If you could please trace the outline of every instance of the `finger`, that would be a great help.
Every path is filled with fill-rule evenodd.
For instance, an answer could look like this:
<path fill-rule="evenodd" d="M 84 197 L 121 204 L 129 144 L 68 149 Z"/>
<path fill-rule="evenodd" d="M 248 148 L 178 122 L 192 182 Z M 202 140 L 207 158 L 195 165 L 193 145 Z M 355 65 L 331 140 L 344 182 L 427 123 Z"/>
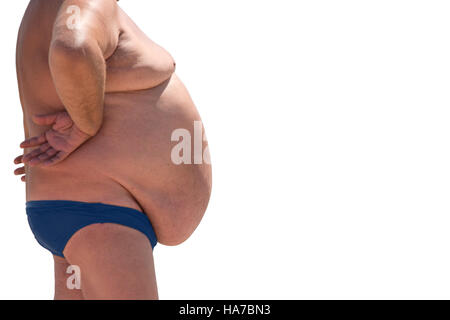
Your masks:
<path fill-rule="evenodd" d="M 51 166 L 56 164 L 60 162 L 66 158 L 68 153 L 60 151 L 52 157 L 43 162 L 42 161 L 42 166 Z"/>
<path fill-rule="evenodd" d="M 22 163 L 22 161 L 23 155 L 21 155 L 17 157 L 14 159 L 14 164 L 18 164 Z"/>
<path fill-rule="evenodd" d="M 49 156 L 53 156 L 57 154 L 58 152 L 56 149 L 52 148 L 50 148 L 50 149 L 46 151 L 46 154 Z"/>
<path fill-rule="evenodd" d="M 25 175 L 21 177 L 21 181 L 24 182 L 26 182 L 26 176 Z"/>
<path fill-rule="evenodd" d="M 32 159 L 36 157 L 42 153 L 39 148 L 37 149 L 36 149 L 27 154 L 25 154 L 23 158 L 23 162 L 24 164 L 28 164 Z"/>
<path fill-rule="evenodd" d="M 25 167 L 21 167 L 16 169 L 15 168 L 14 173 L 16 175 L 21 175 L 25 174 Z"/>
<path fill-rule="evenodd" d="M 51 148 L 49 144 L 47 142 L 40 147 L 34 150 L 29 153 L 24 155 L 22 159 L 23 163 L 27 164 L 28 163 L 35 158 L 44 153 L 50 148 Z"/>
<path fill-rule="evenodd" d="M 65 129 L 71 128 L 73 126 L 73 122 L 69 115 L 64 117 L 59 117 L 55 123 L 52 127 L 53 130 L 57 131 L 61 131 Z"/>
<path fill-rule="evenodd" d="M 30 160 L 28 164 L 31 166 L 36 166 L 47 160 L 53 156 L 58 152 L 52 148 L 49 149 L 44 151 L 38 155 L 37 155 Z"/>
<path fill-rule="evenodd" d="M 20 147 L 23 148 L 29 148 L 41 145 L 47 141 L 45 134 L 39 135 L 41 136 L 34 137 L 27 139 L 20 144 Z"/>
<path fill-rule="evenodd" d="M 31 160 L 29 163 L 31 166 L 35 166 L 43 162 L 44 162 L 54 156 L 57 152 L 55 149 L 51 148 L 50 149 L 43 153 L 42 153 Z"/>
<path fill-rule="evenodd" d="M 50 159 L 58 153 L 58 151 L 53 148 L 48 149 L 48 150 L 39 154 L 34 155 L 27 163 L 29 165 L 33 167 L 42 165 L 43 163 L 44 162 Z"/>
<path fill-rule="evenodd" d="M 39 125 L 51 125 L 56 122 L 57 117 L 60 112 L 51 114 L 43 115 L 34 115 L 32 119 L 33 119 L 33 122 Z"/>

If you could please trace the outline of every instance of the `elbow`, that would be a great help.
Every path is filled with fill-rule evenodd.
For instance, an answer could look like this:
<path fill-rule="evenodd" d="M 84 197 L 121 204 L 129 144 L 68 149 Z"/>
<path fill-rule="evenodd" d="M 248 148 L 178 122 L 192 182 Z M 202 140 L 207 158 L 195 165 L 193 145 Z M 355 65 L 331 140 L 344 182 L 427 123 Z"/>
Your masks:
<path fill-rule="evenodd" d="M 88 119 L 83 127 L 84 128 L 80 128 L 81 131 L 88 135 L 92 137 L 96 135 L 100 131 L 102 124 L 102 117 L 99 117 L 99 119 Z"/>

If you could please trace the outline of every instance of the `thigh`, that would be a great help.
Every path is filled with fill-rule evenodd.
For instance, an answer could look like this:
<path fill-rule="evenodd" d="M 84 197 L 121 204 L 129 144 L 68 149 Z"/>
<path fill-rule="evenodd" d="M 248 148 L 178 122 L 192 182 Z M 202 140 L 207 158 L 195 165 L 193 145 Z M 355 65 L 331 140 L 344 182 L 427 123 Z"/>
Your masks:
<path fill-rule="evenodd" d="M 108 223 L 94 224 L 83 228 L 75 233 L 67 244 L 63 253 L 70 264 L 78 266 L 81 273 L 81 289 L 85 299 L 158 299 L 156 279 L 151 245 L 147 237 L 137 230 L 121 225 Z"/>
<path fill-rule="evenodd" d="M 76 270 L 63 258 L 57 256 L 53 256 L 54 258 L 55 287 L 54 300 L 83 300 L 83 296 L 80 287 L 77 286 L 77 278 Z"/>

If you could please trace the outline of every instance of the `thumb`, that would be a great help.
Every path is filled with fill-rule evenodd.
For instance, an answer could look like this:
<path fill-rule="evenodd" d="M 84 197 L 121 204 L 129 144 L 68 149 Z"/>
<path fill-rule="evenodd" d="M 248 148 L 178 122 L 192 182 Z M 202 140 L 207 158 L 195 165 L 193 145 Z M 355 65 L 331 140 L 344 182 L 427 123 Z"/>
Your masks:
<path fill-rule="evenodd" d="M 39 115 L 34 115 L 32 119 L 34 123 L 38 124 L 39 125 L 51 125 L 55 123 L 58 116 L 58 113 L 53 113 L 55 114 Z"/>

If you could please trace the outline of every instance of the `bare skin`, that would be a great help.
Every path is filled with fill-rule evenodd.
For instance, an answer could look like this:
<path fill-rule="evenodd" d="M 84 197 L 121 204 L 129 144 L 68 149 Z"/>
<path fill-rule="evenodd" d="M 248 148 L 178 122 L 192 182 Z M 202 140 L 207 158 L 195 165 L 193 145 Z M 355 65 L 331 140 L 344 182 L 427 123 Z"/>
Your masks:
<path fill-rule="evenodd" d="M 211 167 L 206 163 L 191 165 L 175 165 L 171 159 L 171 150 L 178 143 L 170 141 L 172 132 L 180 128 L 186 129 L 194 136 L 193 122 L 201 119 L 186 89 L 174 72 L 175 64 L 170 54 L 146 37 L 113 0 L 31 0 L 19 31 L 17 50 L 17 74 L 24 119 L 25 140 L 21 145 L 25 150 L 24 154 L 15 159 L 16 164 L 25 163 L 24 167 L 15 171 L 26 183 L 27 200 L 67 200 L 103 203 L 133 208 L 145 213 L 152 223 L 159 242 L 165 245 L 176 245 L 185 241 L 200 223 L 208 203 L 211 189 Z M 78 231 L 69 241 L 64 251 L 65 259 L 55 257 L 55 299 L 158 299 L 152 250 L 147 238 L 136 230 L 113 224 L 95 224 Z M 82 276 L 81 292 L 68 292 L 64 284 L 69 275 L 61 271 L 69 265 L 80 265 Z M 67 10 L 72 4 L 81 8 L 81 25 L 74 32 L 65 25 L 73 12 Z"/>

